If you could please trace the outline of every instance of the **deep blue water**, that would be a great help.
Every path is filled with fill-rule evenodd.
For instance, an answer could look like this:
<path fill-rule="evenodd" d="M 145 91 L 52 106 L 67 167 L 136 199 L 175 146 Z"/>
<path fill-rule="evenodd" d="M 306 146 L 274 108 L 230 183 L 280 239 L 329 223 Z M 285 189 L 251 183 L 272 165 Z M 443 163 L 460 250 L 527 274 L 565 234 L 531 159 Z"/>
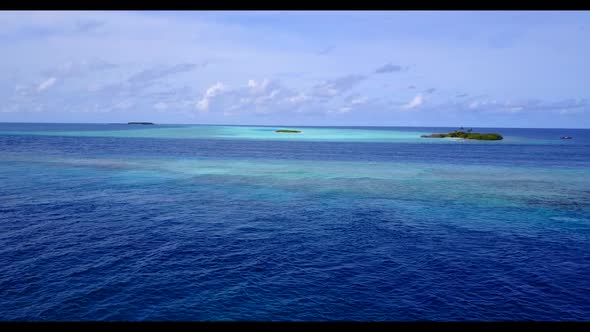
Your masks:
<path fill-rule="evenodd" d="M 262 140 L 237 127 L 235 139 L 211 137 L 188 138 L 172 131 L 186 126 L 163 126 L 172 130 L 163 137 L 151 127 L 80 124 L 0 124 L 0 321 L 60 320 L 305 321 L 398 321 L 531 320 L 554 321 L 590 321 L 590 130 L 530 129 L 484 129 L 507 136 L 504 142 L 429 141 L 421 138 L 386 141 Z M 444 132 L 447 128 L 362 128 L 397 132 Z M 146 130 L 146 135 L 122 138 L 111 131 Z M 103 136 L 86 136 L 80 132 L 103 132 Z M 559 140 L 562 135 L 574 136 L 573 140 Z M 204 125 L 203 130 L 218 130 Z"/>

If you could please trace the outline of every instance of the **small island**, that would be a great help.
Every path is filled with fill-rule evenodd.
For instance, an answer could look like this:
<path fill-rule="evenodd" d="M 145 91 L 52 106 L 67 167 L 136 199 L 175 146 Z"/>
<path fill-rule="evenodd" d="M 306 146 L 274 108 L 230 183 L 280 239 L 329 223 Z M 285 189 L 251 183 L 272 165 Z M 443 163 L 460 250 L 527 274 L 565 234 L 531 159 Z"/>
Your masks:
<path fill-rule="evenodd" d="M 150 122 L 128 122 L 128 125 L 154 125 L 154 123 Z"/>
<path fill-rule="evenodd" d="M 277 130 L 274 132 L 281 133 L 301 133 L 301 131 L 297 130 L 289 130 L 279 129 L 281 130 Z"/>
<path fill-rule="evenodd" d="M 494 133 L 472 133 L 471 129 L 467 131 L 458 131 L 456 130 L 453 132 L 445 134 L 437 134 L 423 135 L 420 137 L 427 138 L 459 138 L 463 139 L 484 140 L 501 140 L 504 138 L 500 134 Z"/>

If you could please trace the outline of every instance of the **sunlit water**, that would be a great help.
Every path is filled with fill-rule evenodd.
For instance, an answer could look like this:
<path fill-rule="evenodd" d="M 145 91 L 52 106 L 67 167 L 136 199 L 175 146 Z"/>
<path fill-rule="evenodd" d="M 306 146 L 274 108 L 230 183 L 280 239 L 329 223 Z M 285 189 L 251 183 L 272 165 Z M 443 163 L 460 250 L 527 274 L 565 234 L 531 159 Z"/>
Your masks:
<path fill-rule="evenodd" d="M 506 140 L 490 142 L 419 138 L 424 133 L 447 132 L 455 128 L 344 128 L 74 124 L 0 124 L 0 319 L 5 320 L 353 320 L 376 321 L 403 320 L 590 320 L 590 130 L 526 129 L 473 129 L 479 132 L 500 132 Z M 301 134 L 278 134 L 275 129 L 301 129 Z M 573 140 L 559 140 L 562 135 L 574 136 Z"/>

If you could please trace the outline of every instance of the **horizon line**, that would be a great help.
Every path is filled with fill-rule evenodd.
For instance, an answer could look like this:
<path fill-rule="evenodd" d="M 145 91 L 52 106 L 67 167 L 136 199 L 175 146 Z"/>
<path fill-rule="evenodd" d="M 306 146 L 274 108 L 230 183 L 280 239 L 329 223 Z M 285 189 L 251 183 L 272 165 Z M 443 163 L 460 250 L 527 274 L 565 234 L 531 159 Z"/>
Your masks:
<path fill-rule="evenodd" d="M 205 123 L 171 123 L 142 121 L 128 121 L 131 122 L 148 122 L 155 125 L 184 125 L 207 126 L 239 126 L 262 127 L 320 127 L 333 128 L 343 127 L 364 128 L 368 127 L 375 128 L 444 128 L 457 128 L 461 127 L 466 128 L 487 128 L 518 129 L 557 129 L 590 130 L 590 128 L 577 128 L 571 127 L 567 128 L 561 127 L 494 127 L 465 125 L 459 126 L 437 125 L 393 125 L 389 126 L 379 125 L 309 125 L 277 124 L 223 124 L 217 123 L 213 124 Z M 15 121 L 0 121 L 0 124 L 93 124 L 116 125 L 121 124 L 128 125 L 128 122 L 37 122 Z"/>

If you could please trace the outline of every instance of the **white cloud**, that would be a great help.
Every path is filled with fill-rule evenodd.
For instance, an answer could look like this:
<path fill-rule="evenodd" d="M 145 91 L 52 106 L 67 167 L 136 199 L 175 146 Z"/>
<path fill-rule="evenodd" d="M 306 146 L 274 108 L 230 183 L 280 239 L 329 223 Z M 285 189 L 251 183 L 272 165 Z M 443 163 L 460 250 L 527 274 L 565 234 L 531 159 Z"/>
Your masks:
<path fill-rule="evenodd" d="M 212 99 L 219 95 L 225 90 L 226 90 L 226 86 L 222 83 L 221 82 L 217 82 L 217 83 L 208 88 L 205 92 L 202 98 L 197 102 L 196 107 L 199 111 L 201 111 L 205 112 L 209 111 L 210 103 L 211 99 Z"/>
<path fill-rule="evenodd" d="M 251 90 L 251 92 L 255 93 L 264 92 L 269 85 L 270 81 L 269 80 L 265 78 L 260 82 L 256 82 L 255 80 L 251 79 L 248 81 L 247 85 Z"/>
<path fill-rule="evenodd" d="M 207 89 L 203 96 L 197 103 L 196 108 L 200 111 L 213 111 L 227 114 L 235 115 L 242 111 L 251 112 L 257 114 L 266 114 L 288 110 L 294 110 L 309 98 L 301 93 L 297 93 L 275 81 L 265 79 L 258 81 L 250 78 L 245 86 L 234 88 L 229 88 L 220 83 L 214 85 Z"/>
<path fill-rule="evenodd" d="M 311 100 L 311 97 L 307 95 L 304 93 L 299 93 L 297 94 L 289 97 L 285 99 L 288 103 L 296 104 L 300 104 L 307 101 Z"/>
<path fill-rule="evenodd" d="M 353 105 L 357 105 L 364 104 L 368 101 L 367 98 L 363 97 L 359 97 L 351 100 L 351 104 Z"/>
<path fill-rule="evenodd" d="M 56 77 L 52 77 L 48 79 L 39 84 L 37 91 L 40 92 L 48 89 L 54 85 L 56 83 L 57 79 Z"/>
<path fill-rule="evenodd" d="M 506 107 L 509 103 L 500 103 L 496 100 L 483 100 L 479 101 L 475 100 L 477 101 L 471 101 L 467 106 L 468 109 L 476 110 L 479 109 L 479 110 L 484 109 L 488 109 L 496 107 L 502 107 L 502 106 Z"/>
<path fill-rule="evenodd" d="M 402 110 L 403 109 L 407 110 L 415 108 L 423 104 L 424 100 L 422 96 L 423 95 L 416 95 L 412 100 L 402 106 Z"/>
<path fill-rule="evenodd" d="M 196 103 L 196 110 L 203 112 L 214 112 L 220 115 L 229 116 L 236 116 L 240 114 L 262 115 L 281 114 L 288 116 L 288 114 L 323 114 L 332 113 L 337 114 L 353 112 L 356 106 L 365 104 L 369 102 L 368 98 L 357 95 L 351 96 L 341 99 L 342 92 L 351 88 L 359 82 L 365 79 L 364 75 L 349 75 L 325 82 L 319 85 L 314 85 L 307 89 L 295 89 L 284 85 L 279 81 L 266 78 L 261 80 L 249 79 L 243 87 L 229 88 L 219 83 L 208 88 L 201 98 Z M 320 94 L 318 90 L 322 90 Z"/>

